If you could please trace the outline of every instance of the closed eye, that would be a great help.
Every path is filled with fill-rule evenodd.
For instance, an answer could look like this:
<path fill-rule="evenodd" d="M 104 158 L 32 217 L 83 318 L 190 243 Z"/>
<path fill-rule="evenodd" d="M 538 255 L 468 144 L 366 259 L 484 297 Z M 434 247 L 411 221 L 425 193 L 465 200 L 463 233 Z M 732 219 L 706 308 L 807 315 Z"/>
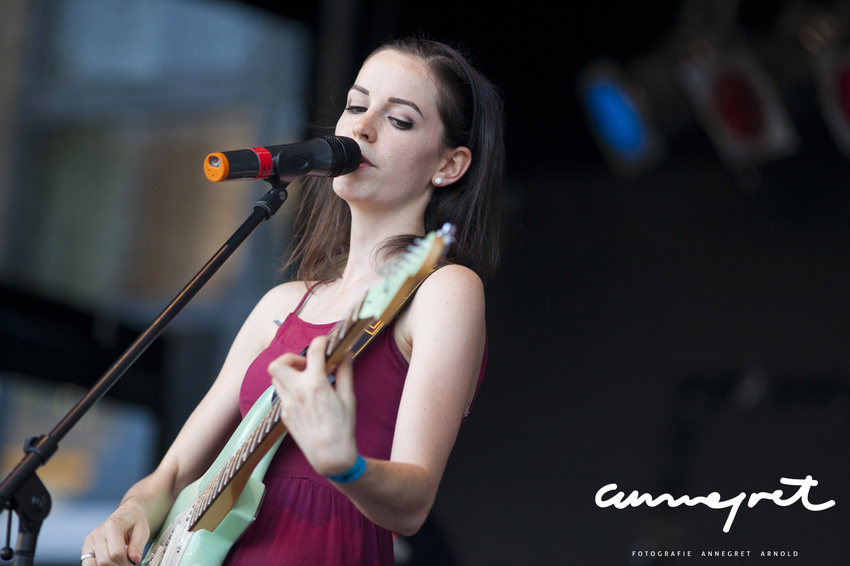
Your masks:
<path fill-rule="evenodd" d="M 389 121 L 397 128 L 403 130 L 408 130 L 413 127 L 413 123 L 396 118 L 392 117 L 388 117 Z"/>

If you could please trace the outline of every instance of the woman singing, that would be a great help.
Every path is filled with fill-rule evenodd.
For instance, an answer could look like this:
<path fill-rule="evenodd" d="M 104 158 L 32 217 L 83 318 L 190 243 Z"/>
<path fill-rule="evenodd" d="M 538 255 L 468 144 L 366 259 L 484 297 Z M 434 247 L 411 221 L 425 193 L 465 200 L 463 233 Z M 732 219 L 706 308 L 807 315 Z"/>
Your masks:
<path fill-rule="evenodd" d="M 362 162 L 355 172 L 332 179 L 309 179 L 303 186 L 292 261 L 298 266 L 298 279 L 275 287 L 261 299 L 239 331 L 217 379 L 185 425 L 155 471 L 130 489 L 115 512 L 84 540 L 82 566 L 139 563 L 145 543 L 159 529 L 179 492 L 208 469 L 246 412 L 269 385 L 274 385 L 288 432 L 264 476 L 266 493 L 255 520 L 231 549 L 226 565 L 392 565 L 392 532 L 408 535 L 417 532 L 429 513 L 457 433 L 478 389 L 486 360 L 485 304 L 482 280 L 492 273 L 498 258 L 499 217 L 498 204 L 504 173 L 502 100 L 495 88 L 457 51 L 439 42 L 408 38 L 383 45 L 366 59 L 347 95 L 347 104 L 337 123 L 335 134 L 355 139 L 362 151 Z M 328 331 L 380 277 L 379 272 L 412 241 L 447 222 L 457 225 L 456 243 L 447 259 L 450 263 L 427 278 L 403 311 L 352 361 L 341 362 L 332 386 L 325 373 L 324 348 Z"/>

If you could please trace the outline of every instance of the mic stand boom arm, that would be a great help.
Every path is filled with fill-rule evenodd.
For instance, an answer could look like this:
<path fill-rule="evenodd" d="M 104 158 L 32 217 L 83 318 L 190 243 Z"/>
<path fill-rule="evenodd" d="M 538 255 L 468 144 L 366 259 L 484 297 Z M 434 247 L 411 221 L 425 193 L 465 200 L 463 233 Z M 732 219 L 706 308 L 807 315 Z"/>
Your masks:
<path fill-rule="evenodd" d="M 102 398 L 234 252 L 263 221 L 267 220 L 278 211 L 286 199 L 288 182 L 282 182 L 276 178 L 268 178 L 273 188 L 255 204 L 253 213 L 137 339 L 125 351 L 50 433 L 27 440 L 24 447 L 25 456 L 0 484 L 0 510 L 6 508 L 19 515 L 19 534 L 15 557 L 15 566 L 30 566 L 33 562 L 38 532 L 51 507 L 50 495 L 36 474 L 36 469 L 45 464 L 56 451 L 59 442 L 94 404 Z"/>

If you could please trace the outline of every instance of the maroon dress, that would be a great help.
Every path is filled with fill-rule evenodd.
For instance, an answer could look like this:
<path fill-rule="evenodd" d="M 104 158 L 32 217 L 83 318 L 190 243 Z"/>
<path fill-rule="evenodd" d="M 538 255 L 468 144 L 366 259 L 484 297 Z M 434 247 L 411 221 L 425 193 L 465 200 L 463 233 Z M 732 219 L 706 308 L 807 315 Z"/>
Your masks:
<path fill-rule="evenodd" d="M 392 532 L 373 524 L 340 492 L 326 479 L 314 471 L 293 440 L 287 435 L 276 453 L 264 478 L 266 493 L 255 520 L 232 549 L 224 564 L 228 566 L 274 565 L 279 566 L 393 566 Z M 355 435 L 358 449 L 363 456 L 386 460 L 390 457 L 396 419 L 408 366 L 394 339 L 392 325 L 388 325 L 359 355 L 354 364 L 354 389 L 357 401 Z M 328 333 L 334 324 L 312 324 L 301 320 L 297 314 L 307 295 L 295 311 L 289 314 L 280 327 L 270 345 L 250 366 L 243 381 L 240 396 L 240 410 L 244 416 L 258 398 L 272 384 L 267 369 L 271 362 L 286 352 L 301 352 L 315 336 Z"/>

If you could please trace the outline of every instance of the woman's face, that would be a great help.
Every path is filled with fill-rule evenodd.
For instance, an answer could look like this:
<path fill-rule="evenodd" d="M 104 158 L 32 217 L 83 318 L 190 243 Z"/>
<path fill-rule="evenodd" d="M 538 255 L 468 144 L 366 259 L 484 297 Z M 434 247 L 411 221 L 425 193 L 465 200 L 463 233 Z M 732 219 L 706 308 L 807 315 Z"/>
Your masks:
<path fill-rule="evenodd" d="M 392 210 L 403 207 L 426 205 L 433 189 L 432 180 L 437 176 L 444 159 L 442 143 L 443 127 L 437 108 L 438 88 L 426 63 L 417 58 L 392 50 L 383 50 L 373 55 L 365 62 L 347 96 L 346 108 L 336 124 L 336 135 L 352 137 L 359 143 L 363 158 L 360 166 L 354 173 L 334 179 L 334 191 L 351 204 Z"/>

